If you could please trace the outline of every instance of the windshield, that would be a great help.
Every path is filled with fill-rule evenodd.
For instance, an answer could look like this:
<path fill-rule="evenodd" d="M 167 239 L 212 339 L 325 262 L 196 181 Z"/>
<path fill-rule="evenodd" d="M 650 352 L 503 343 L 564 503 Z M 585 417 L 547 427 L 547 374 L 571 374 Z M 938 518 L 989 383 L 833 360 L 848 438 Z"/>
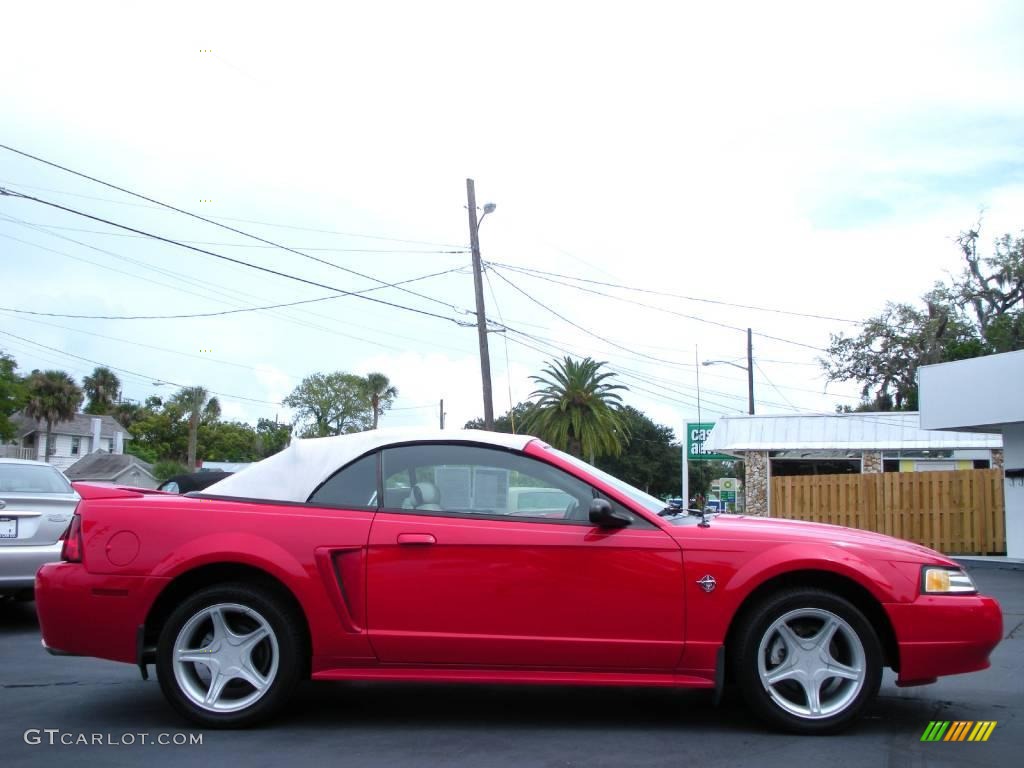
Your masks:
<path fill-rule="evenodd" d="M 56 469 L 52 467 L 27 464 L 10 464 L 0 463 L 0 495 L 7 493 L 58 493 L 65 494 L 72 493 L 73 489 L 63 475 Z"/>
<path fill-rule="evenodd" d="M 666 506 L 664 502 L 585 462 L 571 455 L 548 446 L 544 446 L 545 449 L 558 456 L 575 467 L 605 482 L 651 512 L 657 513 L 663 510 Z"/>

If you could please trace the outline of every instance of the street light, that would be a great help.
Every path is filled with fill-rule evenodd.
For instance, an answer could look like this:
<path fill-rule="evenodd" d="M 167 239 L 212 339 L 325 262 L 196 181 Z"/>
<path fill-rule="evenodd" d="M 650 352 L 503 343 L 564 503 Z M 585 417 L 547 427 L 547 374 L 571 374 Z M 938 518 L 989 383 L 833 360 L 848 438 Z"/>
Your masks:
<path fill-rule="evenodd" d="M 747 372 L 748 384 L 748 412 L 751 416 L 755 414 L 755 406 L 753 376 L 752 335 L 752 331 L 749 327 L 747 330 L 747 365 L 745 366 L 732 361 L 720 360 L 711 360 L 703 361 L 701 366 L 709 366 L 717 364 L 723 364 L 738 368 Z"/>

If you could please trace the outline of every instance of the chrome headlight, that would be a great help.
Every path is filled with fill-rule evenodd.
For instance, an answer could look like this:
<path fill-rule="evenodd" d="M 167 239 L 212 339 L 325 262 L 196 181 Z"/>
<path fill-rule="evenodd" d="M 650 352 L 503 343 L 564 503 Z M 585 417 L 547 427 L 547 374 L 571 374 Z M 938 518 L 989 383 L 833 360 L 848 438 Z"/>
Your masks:
<path fill-rule="evenodd" d="M 925 594 L 972 594 L 977 592 L 977 588 L 968 574 L 960 568 L 944 566 L 927 566 L 922 569 L 921 592 Z"/>

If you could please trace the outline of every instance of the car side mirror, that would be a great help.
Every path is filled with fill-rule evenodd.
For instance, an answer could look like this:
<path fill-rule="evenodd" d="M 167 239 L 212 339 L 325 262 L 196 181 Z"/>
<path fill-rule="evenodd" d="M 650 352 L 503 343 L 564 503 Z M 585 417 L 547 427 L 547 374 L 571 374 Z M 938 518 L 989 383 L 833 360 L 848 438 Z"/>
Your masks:
<path fill-rule="evenodd" d="M 594 498 L 591 502 L 589 510 L 589 519 L 591 523 L 603 528 L 621 528 L 630 525 L 632 521 L 627 515 L 614 509 L 610 502 L 602 498 Z"/>

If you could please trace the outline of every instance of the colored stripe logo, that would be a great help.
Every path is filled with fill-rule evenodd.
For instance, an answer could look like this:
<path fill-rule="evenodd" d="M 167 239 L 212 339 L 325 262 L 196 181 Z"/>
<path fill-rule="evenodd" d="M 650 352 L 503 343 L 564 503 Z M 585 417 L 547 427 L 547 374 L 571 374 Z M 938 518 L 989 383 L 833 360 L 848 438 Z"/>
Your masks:
<path fill-rule="evenodd" d="M 979 742 L 988 740 L 992 733 L 998 721 L 931 721 L 926 728 L 920 739 L 922 742 L 953 741 L 972 741 Z"/>

